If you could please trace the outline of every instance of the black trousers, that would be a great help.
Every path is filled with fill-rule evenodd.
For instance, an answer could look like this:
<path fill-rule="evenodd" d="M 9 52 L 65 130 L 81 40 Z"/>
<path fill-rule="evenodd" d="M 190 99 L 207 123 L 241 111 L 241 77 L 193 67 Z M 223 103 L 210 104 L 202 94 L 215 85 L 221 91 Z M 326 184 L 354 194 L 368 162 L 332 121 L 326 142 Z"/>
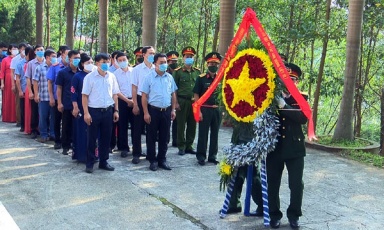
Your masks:
<path fill-rule="evenodd" d="M 120 144 L 118 138 L 117 140 L 117 135 L 119 131 L 118 123 L 113 122 L 113 120 L 111 121 L 112 125 L 111 136 L 110 145 L 110 149 L 113 150 L 116 146 L 117 144 L 118 149 L 121 150 L 120 148 Z"/>
<path fill-rule="evenodd" d="M 38 129 L 39 121 L 38 104 L 34 100 L 30 100 L 31 102 L 31 132 L 34 133 L 39 133 Z"/>
<path fill-rule="evenodd" d="M 118 99 L 119 108 L 118 135 L 118 139 L 119 143 L 118 146 L 120 150 L 125 151 L 129 151 L 128 130 L 128 124 L 130 124 L 131 128 L 131 130 L 134 125 L 134 119 L 132 111 L 132 107 L 128 107 L 127 103 L 120 99 Z M 131 143 L 133 140 L 133 132 L 131 131 Z"/>
<path fill-rule="evenodd" d="M 91 125 L 87 126 L 87 158 L 86 167 L 93 167 L 94 162 L 96 159 L 95 153 L 96 149 L 96 140 L 98 140 L 98 154 L 100 160 L 98 164 L 104 166 L 109 158 L 109 152 L 108 152 L 111 136 L 112 128 L 112 124 L 111 120 L 113 120 L 113 107 L 109 107 L 105 109 L 90 108 L 89 106 L 88 110 L 92 119 Z"/>
<path fill-rule="evenodd" d="M 61 129 L 62 113 L 58 110 L 57 106 L 58 106 L 57 100 L 55 100 L 55 120 L 54 127 L 55 139 L 55 143 L 61 143 Z"/>
<path fill-rule="evenodd" d="M 140 114 L 138 115 L 133 115 L 134 124 L 131 130 L 133 133 L 133 139 L 132 141 L 133 149 L 132 153 L 134 157 L 140 157 L 141 153 L 142 153 L 141 140 L 141 136 L 143 129 L 143 127 L 145 127 L 144 115 L 142 106 L 141 97 L 140 95 L 137 95 L 137 101 L 140 112 Z"/>
<path fill-rule="evenodd" d="M 72 110 L 64 110 L 62 114 L 62 138 L 61 136 L 62 148 L 64 149 L 68 149 L 71 147 L 72 137 L 73 123 L 73 119 Z"/>
<path fill-rule="evenodd" d="M 21 98 L 19 99 L 20 109 L 20 123 L 21 129 L 24 129 L 25 127 L 25 98 Z"/>
<path fill-rule="evenodd" d="M 147 158 L 151 163 L 156 162 L 162 163 L 166 161 L 166 154 L 168 147 L 168 141 L 170 137 L 171 113 L 171 107 L 163 111 L 148 105 L 148 111 L 151 117 L 151 122 L 147 126 L 147 136 L 146 140 L 147 148 Z M 158 153 L 156 157 L 156 142 L 158 136 Z"/>

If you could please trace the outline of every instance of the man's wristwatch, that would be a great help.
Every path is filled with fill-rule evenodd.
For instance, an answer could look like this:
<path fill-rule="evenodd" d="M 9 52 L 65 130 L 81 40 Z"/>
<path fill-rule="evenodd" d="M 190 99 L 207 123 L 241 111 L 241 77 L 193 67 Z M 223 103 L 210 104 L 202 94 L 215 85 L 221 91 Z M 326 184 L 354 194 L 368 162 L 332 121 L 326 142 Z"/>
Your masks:
<path fill-rule="evenodd" d="M 119 110 L 114 110 L 114 112 L 119 112 Z"/>

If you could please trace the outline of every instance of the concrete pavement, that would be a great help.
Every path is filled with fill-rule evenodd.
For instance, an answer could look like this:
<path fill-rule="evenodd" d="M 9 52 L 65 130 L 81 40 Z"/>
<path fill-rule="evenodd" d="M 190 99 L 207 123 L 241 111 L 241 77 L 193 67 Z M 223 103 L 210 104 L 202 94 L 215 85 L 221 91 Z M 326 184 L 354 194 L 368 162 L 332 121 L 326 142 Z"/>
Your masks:
<path fill-rule="evenodd" d="M 198 165 L 194 156 L 189 154 L 182 156 L 177 155 L 177 149 L 170 147 L 167 156 L 173 171 L 160 170 L 153 172 L 148 169 L 149 164 L 144 160 L 136 166 L 131 163 L 132 156 L 121 158 L 119 153 L 110 154 L 110 163 L 117 169 L 112 173 L 96 169 L 92 175 L 84 172 L 85 166 L 72 161 L 69 156 L 65 156 L 53 149 L 52 145 L 38 143 L 18 131 L 15 125 L 0 122 L 0 200 L 8 212 L 20 229 L 131 229 L 265 229 L 262 218 L 246 217 L 241 214 L 229 215 L 224 219 L 220 219 L 218 213 L 224 201 L 224 193 L 219 191 L 219 178 L 216 165 L 208 164 L 202 167 Z M 314 229 L 319 230 L 328 229 L 341 230 L 368 229 L 372 230 L 384 229 L 384 184 L 384 171 L 376 168 L 358 163 L 324 152 L 308 149 L 304 177 L 305 185 L 303 207 L 303 216 L 300 220 L 303 229 Z M 289 194 L 286 174 L 284 174 L 281 191 L 281 207 L 284 214 L 288 204 Z M 230 142 L 231 128 L 221 128 L 220 133 L 220 149 Z M 290 229 L 287 219 L 283 216 L 281 229 Z M 6 229 L 2 223 L 6 217 L 0 215 L 0 229 Z"/>

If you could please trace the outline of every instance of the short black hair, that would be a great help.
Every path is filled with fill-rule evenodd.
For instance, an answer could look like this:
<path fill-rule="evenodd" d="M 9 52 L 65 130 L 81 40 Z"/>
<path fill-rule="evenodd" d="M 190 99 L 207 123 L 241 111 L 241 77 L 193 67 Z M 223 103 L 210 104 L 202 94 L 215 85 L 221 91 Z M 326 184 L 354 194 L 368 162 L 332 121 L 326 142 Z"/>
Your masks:
<path fill-rule="evenodd" d="M 118 53 L 122 51 L 114 51 L 113 53 L 112 51 L 111 58 L 115 58 Z"/>
<path fill-rule="evenodd" d="M 7 48 L 7 46 L 4 42 L 0 42 L 0 48 Z"/>
<path fill-rule="evenodd" d="M 50 49 L 47 49 L 44 54 L 44 56 L 45 58 L 50 56 L 54 53 L 56 52 Z"/>
<path fill-rule="evenodd" d="M 91 58 L 88 54 L 84 53 L 80 54 L 80 62 L 78 66 L 79 69 L 83 70 L 84 68 L 84 63 L 90 60 Z"/>
<path fill-rule="evenodd" d="M 108 54 L 104 53 L 100 53 L 96 55 L 95 58 L 95 62 L 98 62 L 102 60 L 110 60 L 110 58 Z"/>
<path fill-rule="evenodd" d="M 154 55 L 154 63 L 156 63 L 158 59 L 159 58 L 163 57 L 167 58 L 166 54 L 164 53 L 158 53 Z"/>
<path fill-rule="evenodd" d="M 150 46 L 144 46 L 142 49 L 142 54 L 145 54 L 149 48 L 150 49 L 154 47 Z"/>
<path fill-rule="evenodd" d="M 68 52 L 68 58 L 70 58 L 74 55 L 80 54 L 78 53 L 80 52 L 76 50 L 72 50 Z"/>
<path fill-rule="evenodd" d="M 8 55 L 11 55 L 12 54 L 11 51 L 8 50 L 11 50 L 13 48 L 18 48 L 16 44 L 10 44 L 8 47 L 7 51 Z"/>
<path fill-rule="evenodd" d="M 117 54 L 115 56 L 116 60 L 117 59 L 120 57 L 124 56 L 128 58 L 126 54 L 123 52 L 117 52 Z"/>
<path fill-rule="evenodd" d="M 38 48 L 42 47 L 45 48 L 40 44 L 36 44 L 38 45 L 35 45 L 33 49 L 34 51 Z"/>
<path fill-rule="evenodd" d="M 63 54 L 66 50 L 70 50 L 70 48 L 66 45 L 63 45 L 59 46 L 59 51 L 58 49 L 57 55 L 59 55 L 59 56 Z"/>
<path fill-rule="evenodd" d="M 23 47 L 26 48 L 27 46 L 27 44 L 25 43 L 20 43 L 18 46 L 19 49 Z"/>

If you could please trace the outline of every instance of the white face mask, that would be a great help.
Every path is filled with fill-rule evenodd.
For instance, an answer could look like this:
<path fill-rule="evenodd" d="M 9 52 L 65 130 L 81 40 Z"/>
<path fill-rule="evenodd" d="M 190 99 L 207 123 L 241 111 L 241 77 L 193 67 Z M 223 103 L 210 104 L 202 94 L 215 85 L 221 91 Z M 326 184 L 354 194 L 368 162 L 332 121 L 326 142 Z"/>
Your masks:
<path fill-rule="evenodd" d="M 85 70 L 89 72 L 92 72 L 95 66 L 92 64 L 85 64 L 84 67 Z"/>
<path fill-rule="evenodd" d="M 12 55 L 15 56 L 20 52 L 17 50 L 11 50 Z"/>
<path fill-rule="evenodd" d="M 23 56 L 25 56 L 25 51 L 23 49 L 23 52 L 22 50 L 20 54 Z"/>

